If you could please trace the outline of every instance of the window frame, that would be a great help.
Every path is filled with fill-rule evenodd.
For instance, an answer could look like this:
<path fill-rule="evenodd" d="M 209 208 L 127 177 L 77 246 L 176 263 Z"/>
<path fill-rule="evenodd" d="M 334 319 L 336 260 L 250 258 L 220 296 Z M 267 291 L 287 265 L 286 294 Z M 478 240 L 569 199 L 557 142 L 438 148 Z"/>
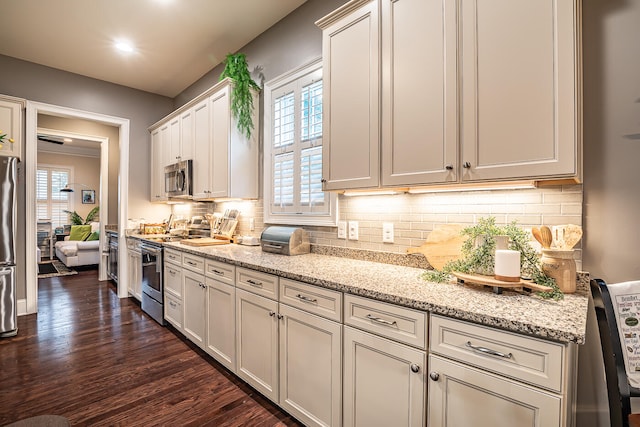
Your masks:
<path fill-rule="evenodd" d="M 322 74 L 322 58 L 318 58 L 310 62 L 288 72 L 265 83 L 263 88 L 264 98 L 264 171 L 263 179 L 264 209 L 264 224 L 276 224 L 322 226 L 337 226 L 338 210 L 338 202 L 336 193 L 326 192 L 330 195 L 327 199 L 328 210 L 323 213 L 303 212 L 299 213 L 287 212 L 274 212 L 272 201 L 275 190 L 273 186 L 274 157 L 273 136 L 274 129 L 273 122 L 273 103 L 276 95 L 285 88 L 293 86 L 315 72 Z M 294 102 L 296 110 L 295 118 L 298 118 L 300 106 Z M 305 146 L 310 143 L 299 144 Z M 297 183 L 300 177 L 296 177 Z M 300 130 L 295 128 L 296 133 Z"/>
<path fill-rule="evenodd" d="M 39 170 L 47 170 L 48 178 L 47 198 L 46 203 L 49 217 L 45 219 L 50 219 L 52 223 L 52 229 L 64 225 L 69 224 L 69 214 L 66 214 L 66 223 L 56 225 L 52 216 L 52 208 L 53 204 L 57 204 L 51 197 L 52 193 L 51 182 L 51 171 L 61 171 L 68 172 L 68 184 L 73 182 L 74 170 L 73 166 L 46 164 L 36 164 L 36 179 L 35 188 L 36 192 L 35 196 L 36 204 L 36 217 L 38 216 L 38 206 L 45 203 L 38 200 L 38 189 L 37 174 Z M 75 197 L 72 197 L 73 193 L 67 193 L 67 206 L 65 210 L 74 211 L 75 209 Z M 36 218 L 38 220 L 46 218 Z"/>

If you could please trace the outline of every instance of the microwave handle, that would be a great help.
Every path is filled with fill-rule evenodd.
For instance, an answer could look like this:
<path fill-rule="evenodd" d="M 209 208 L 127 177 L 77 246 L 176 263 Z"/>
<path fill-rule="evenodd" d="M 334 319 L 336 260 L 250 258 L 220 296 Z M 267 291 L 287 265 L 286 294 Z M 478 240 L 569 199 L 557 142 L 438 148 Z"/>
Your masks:
<path fill-rule="evenodd" d="M 186 176 L 185 171 L 186 170 L 182 169 L 177 172 L 176 177 L 176 182 L 177 190 L 184 193 L 186 181 Z"/>

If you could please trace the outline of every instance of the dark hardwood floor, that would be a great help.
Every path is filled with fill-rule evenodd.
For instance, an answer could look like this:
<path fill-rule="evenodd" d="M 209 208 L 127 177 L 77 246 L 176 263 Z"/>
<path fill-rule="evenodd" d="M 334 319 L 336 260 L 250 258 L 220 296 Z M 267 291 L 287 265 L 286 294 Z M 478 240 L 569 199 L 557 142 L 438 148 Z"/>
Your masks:
<path fill-rule="evenodd" d="M 162 327 L 145 315 L 133 300 L 117 298 L 113 283 L 97 281 L 97 270 L 88 270 L 73 276 L 39 279 L 38 315 L 19 316 L 17 337 L 0 339 L 0 425 L 42 414 L 64 415 L 74 425 L 115 426 L 300 426 L 298 422 L 278 408 L 267 399 L 245 384 L 199 349 L 168 328 Z"/>

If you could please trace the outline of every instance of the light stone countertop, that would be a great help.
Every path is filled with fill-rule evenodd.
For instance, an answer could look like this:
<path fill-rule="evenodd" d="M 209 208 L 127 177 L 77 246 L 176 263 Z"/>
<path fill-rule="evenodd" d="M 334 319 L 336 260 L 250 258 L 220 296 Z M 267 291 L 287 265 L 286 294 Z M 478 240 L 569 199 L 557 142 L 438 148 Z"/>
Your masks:
<path fill-rule="evenodd" d="M 487 288 L 449 283 L 432 283 L 421 279 L 422 269 L 311 253 L 297 256 L 286 256 L 262 252 L 260 246 L 226 245 L 195 247 L 172 242 L 163 244 L 166 247 L 247 268 L 340 291 L 473 322 L 560 342 L 584 343 L 588 302 L 588 275 L 579 275 L 578 293 L 565 295 L 562 301 L 545 300 L 536 296 L 507 291 L 499 295 Z"/>

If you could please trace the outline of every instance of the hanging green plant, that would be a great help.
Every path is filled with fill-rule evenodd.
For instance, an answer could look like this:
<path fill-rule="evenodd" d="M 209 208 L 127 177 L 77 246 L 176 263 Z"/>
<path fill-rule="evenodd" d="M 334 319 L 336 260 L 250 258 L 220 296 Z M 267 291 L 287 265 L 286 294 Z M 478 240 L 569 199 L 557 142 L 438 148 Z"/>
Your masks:
<path fill-rule="evenodd" d="M 520 251 L 521 259 L 522 273 L 533 280 L 537 284 L 551 287 L 552 291 L 538 293 L 542 298 L 563 299 L 564 295 L 560 290 L 554 279 L 547 276 L 540 267 L 540 256 L 529 243 L 529 234 L 514 222 L 503 226 L 496 226 L 494 217 L 480 218 L 478 224 L 463 229 L 461 234 L 468 237 L 462 248 L 462 258 L 455 261 L 451 261 L 444 265 L 441 271 L 435 270 L 428 270 L 423 275 L 424 280 L 441 283 L 451 279 L 451 273 L 455 271 L 463 273 L 473 273 L 479 270 L 485 271 L 494 269 L 496 243 L 495 236 L 509 236 L 509 249 Z M 481 244 L 477 244 L 477 237 L 483 237 Z"/>
<path fill-rule="evenodd" d="M 260 90 L 259 86 L 251 77 L 248 67 L 245 54 L 241 53 L 235 54 L 228 54 L 225 61 L 225 68 L 220 77 L 220 81 L 228 77 L 234 81 L 234 87 L 231 93 L 231 110 L 234 118 L 236 119 L 238 130 L 249 139 L 254 128 L 252 117 L 254 107 L 251 89 Z"/>

